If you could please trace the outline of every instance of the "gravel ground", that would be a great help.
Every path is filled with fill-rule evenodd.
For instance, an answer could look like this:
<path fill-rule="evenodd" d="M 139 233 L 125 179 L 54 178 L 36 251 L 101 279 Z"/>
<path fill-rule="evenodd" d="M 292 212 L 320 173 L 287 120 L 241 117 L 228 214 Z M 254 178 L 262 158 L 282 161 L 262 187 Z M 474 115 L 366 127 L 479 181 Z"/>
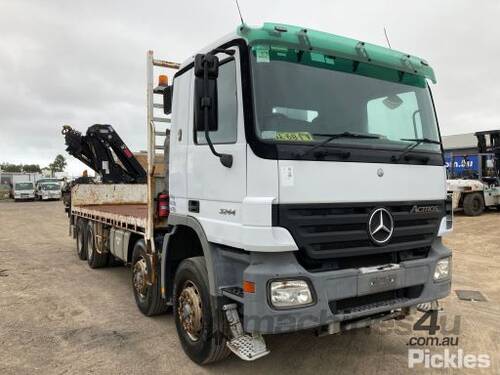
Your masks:
<path fill-rule="evenodd" d="M 255 362 L 244 362 L 232 356 L 224 362 L 201 368 L 185 357 L 177 337 L 172 314 L 151 318 L 143 317 L 137 308 L 131 291 L 129 269 L 121 267 L 92 270 L 76 256 L 74 241 L 68 235 L 67 221 L 61 202 L 0 202 L 0 374 L 149 374 L 164 373 L 187 374 L 267 374 L 288 373 L 313 374 L 324 373 L 347 374 L 399 374 L 408 372 L 408 340 L 413 336 L 425 336 L 424 332 L 412 332 L 405 328 L 412 327 L 407 320 L 392 326 L 386 324 L 367 330 L 352 331 L 342 335 L 317 338 L 310 332 L 304 332 L 266 337 L 271 354 Z M 500 212 L 490 212 L 476 218 L 456 216 L 454 233 L 445 239 L 453 251 L 453 289 L 481 290 L 488 302 L 468 302 L 459 300 L 453 292 L 442 304 L 447 327 L 451 328 L 455 317 L 460 317 L 459 337 L 459 345 L 449 349 L 455 353 L 460 348 L 466 354 L 489 354 L 492 366 L 487 370 L 475 369 L 473 373 L 500 373 L 500 281 Z M 471 373 L 473 370 L 435 369 L 431 373 Z M 444 347 L 423 347 L 434 353 L 443 353 Z M 430 373 L 420 365 L 413 372 Z"/>

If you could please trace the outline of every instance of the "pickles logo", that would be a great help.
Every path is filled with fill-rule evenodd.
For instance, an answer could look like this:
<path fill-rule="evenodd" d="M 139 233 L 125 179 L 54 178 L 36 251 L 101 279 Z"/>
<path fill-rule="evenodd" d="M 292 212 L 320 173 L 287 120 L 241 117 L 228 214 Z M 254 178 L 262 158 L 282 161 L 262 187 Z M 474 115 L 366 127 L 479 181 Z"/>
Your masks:
<path fill-rule="evenodd" d="M 446 368 L 456 368 L 460 369 L 464 368 L 468 369 L 481 368 L 489 368 L 491 365 L 491 360 L 489 354 L 466 354 L 461 348 L 456 352 L 452 352 L 448 349 L 446 349 L 441 353 L 433 353 L 428 349 L 410 349 L 408 352 L 408 368 L 415 368 L 419 365 L 425 368 L 437 368 L 441 369 Z"/>

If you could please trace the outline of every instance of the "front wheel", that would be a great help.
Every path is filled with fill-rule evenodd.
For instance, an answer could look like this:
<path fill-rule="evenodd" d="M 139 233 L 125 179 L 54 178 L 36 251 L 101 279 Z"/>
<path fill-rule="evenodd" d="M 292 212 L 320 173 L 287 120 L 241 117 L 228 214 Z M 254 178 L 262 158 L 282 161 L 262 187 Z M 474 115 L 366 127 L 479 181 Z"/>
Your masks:
<path fill-rule="evenodd" d="M 203 256 L 186 259 L 180 264 L 175 276 L 174 289 L 174 313 L 177 332 L 184 350 L 191 360 L 199 364 L 206 364 L 222 360 L 231 353 L 226 345 L 225 328 L 225 322 L 222 312 L 215 305 L 216 299 L 211 300 L 207 270 Z"/>
<path fill-rule="evenodd" d="M 478 216 L 484 211 L 485 207 L 484 199 L 482 193 L 474 192 L 476 193 L 469 193 L 464 197 L 463 206 L 465 214 L 469 216 Z"/>

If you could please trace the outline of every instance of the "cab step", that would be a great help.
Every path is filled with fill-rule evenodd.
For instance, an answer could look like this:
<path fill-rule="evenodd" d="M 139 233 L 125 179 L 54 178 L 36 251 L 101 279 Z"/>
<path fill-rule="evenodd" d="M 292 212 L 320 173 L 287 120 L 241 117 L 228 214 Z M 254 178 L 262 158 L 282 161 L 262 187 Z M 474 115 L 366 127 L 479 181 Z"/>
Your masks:
<path fill-rule="evenodd" d="M 228 348 L 236 355 L 240 358 L 247 361 L 253 361 L 262 357 L 270 353 L 266 346 L 263 336 L 259 334 L 248 334 L 244 332 L 239 317 L 237 309 L 237 304 L 229 304 L 222 306 L 231 331 L 232 339 L 227 344 Z"/>

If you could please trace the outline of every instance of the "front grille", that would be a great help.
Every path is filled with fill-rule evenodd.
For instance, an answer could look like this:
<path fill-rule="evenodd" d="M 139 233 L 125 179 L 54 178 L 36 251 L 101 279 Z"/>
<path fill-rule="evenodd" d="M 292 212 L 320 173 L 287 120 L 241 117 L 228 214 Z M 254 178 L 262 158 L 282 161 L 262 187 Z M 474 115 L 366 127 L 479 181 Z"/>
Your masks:
<path fill-rule="evenodd" d="M 300 249 L 300 256 L 301 260 L 328 262 L 328 260 L 336 260 L 371 255 L 378 256 L 386 252 L 391 261 L 396 261 L 402 251 L 405 257 L 413 258 L 411 252 L 416 251 L 425 256 L 438 230 L 441 219 L 444 215 L 444 201 L 426 201 L 421 202 L 362 203 L 346 204 L 280 204 L 274 206 L 273 217 L 273 225 L 283 227 L 289 230 Z M 394 223 L 394 231 L 391 239 L 383 246 L 376 245 L 370 238 L 368 231 L 368 223 L 371 212 L 380 207 L 387 209 L 393 217 Z M 415 206 L 420 207 L 437 206 L 439 211 L 424 212 L 416 213 Z"/>
<path fill-rule="evenodd" d="M 417 298 L 420 296 L 423 289 L 423 285 L 420 285 L 411 287 L 398 289 L 369 295 L 353 297 L 341 300 L 331 301 L 329 303 L 330 310 L 335 314 L 343 313 L 345 314 L 361 312 L 377 308 L 384 307 L 390 308 L 397 304 L 404 303 L 412 299 Z"/>

